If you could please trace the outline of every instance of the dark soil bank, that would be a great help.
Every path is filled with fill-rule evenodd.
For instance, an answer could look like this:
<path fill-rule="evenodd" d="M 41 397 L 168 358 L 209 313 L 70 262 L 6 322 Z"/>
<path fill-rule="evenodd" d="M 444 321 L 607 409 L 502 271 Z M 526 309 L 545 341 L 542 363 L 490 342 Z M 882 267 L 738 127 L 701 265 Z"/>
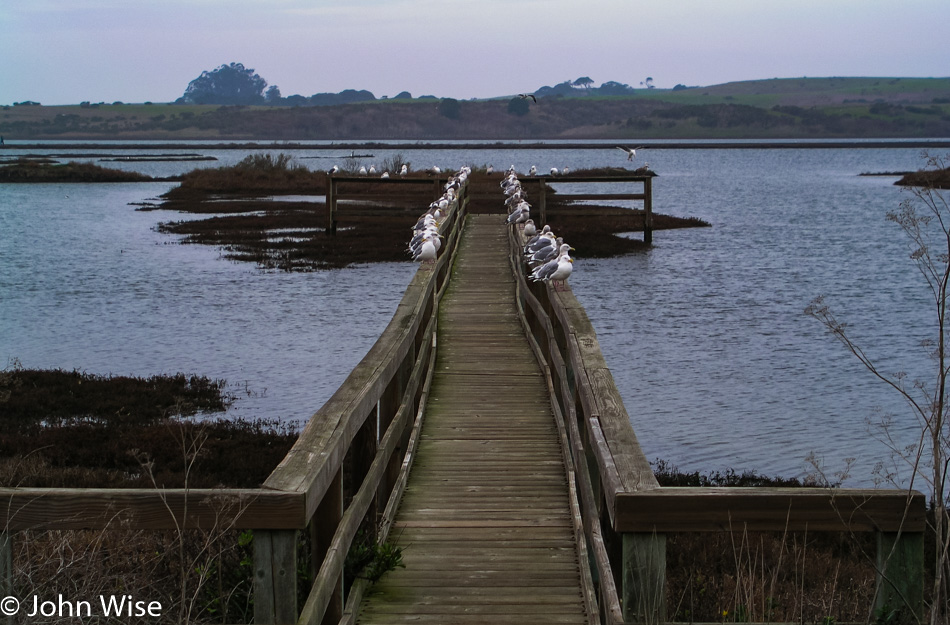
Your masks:
<path fill-rule="evenodd" d="M 433 187 L 401 185 L 384 189 L 370 183 L 351 182 L 339 184 L 338 196 L 350 198 L 338 204 L 336 234 L 327 233 L 328 212 L 325 200 L 327 174 L 286 167 L 263 173 L 253 166 L 242 174 L 239 167 L 195 172 L 186 176 L 181 186 L 167 193 L 160 208 L 192 213 L 214 213 L 209 219 L 162 223 L 159 230 L 184 237 L 183 242 L 219 246 L 228 259 L 255 262 L 262 268 L 303 271 L 341 267 L 354 263 L 407 261 L 409 257 L 406 250 L 412 227 L 433 198 Z M 547 203 L 547 223 L 575 249 L 575 257 L 615 256 L 645 249 L 642 240 L 617 235 L 643 231 L 643 211 L 624 208 L 573 204 L 559 200 L 550 188 Z M 498 186 L 503 174 L 475 171 L 469 180 L 470 213 L 505 213 L 504 197 Z M 654 215 L 654 230 L 710 225 L 698 219 Z M 529 202 L 538 210 L 537 187 L 525 179 Z M 587 175 L 631 174 L 629 170 L 605 170 L 574 172 Z M 294 201 L 281 201 L 268 195 L 295 195 Z M 419 171 L 410 176 L 426 179 L 428 174 Z"/>
<path fill-rule="evenodd" d="M 185 487 L 188 457 L 194 455 L 194 463 L 187 477 L 188 487 L 258 487 L 285 455 L 297 437 L 295 432 L 272 421 L 193 420 L 194 415 L 223 411 L 233 400 L 225 390 L 225 381 L 181 374 L 146 378 L 97 376 L 76 371 L 23 369 L 16 366 L 0 373 L 0 486 L 103 488 L 110 487 Z"/>

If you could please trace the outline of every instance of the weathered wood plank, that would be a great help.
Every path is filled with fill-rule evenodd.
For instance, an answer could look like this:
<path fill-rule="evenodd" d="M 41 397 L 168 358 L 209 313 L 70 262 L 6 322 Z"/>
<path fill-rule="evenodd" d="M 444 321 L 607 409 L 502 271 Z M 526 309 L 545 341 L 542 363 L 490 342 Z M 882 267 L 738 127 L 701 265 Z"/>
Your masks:
<path fill-rule="evenodd" d="M 905 492 L 867 489 L 759 488 L 666 488 L 635 494 L 618 495 L 615 525 L 621 532 L 642 532 L 663 531 L 686 532 L 759 530 L 790 531 L 877 531 L 894 532 L 901 528 L 906 532 L 922 532 L 925 524 L 925 496 L 915 491 L 909 498 Z M 906 509 L 904 517 L 894 511 Z"/>
<path fill-rule="evenodd" d="M 4 527 L 10 530 L 38 529 L 97 529 L 108 527 L 135 529 L 216 528 L 231 527 L 237 529 L 298 529 L 306 526 L 305 502 L 302 495 L 264 490 L 242 489 L 88 489 L 32 488 L 0 488 L 0 518 Z"/>
<path fill-rule="evenodd" d="M 490 216 L 490 228 L 471 226 L 462 240 L 453 278 L 440 305 L 438 354 L 419 446 L 391 535 L 402 547 L 406 568 L 389 572 L 368 594 L 356 622 L 381 623 L 405 620 L 446 623 L 465 622 L 471 615 L 494 622 L 587 622 L 563 460 L 543 376 L 528 346 L 512 298 L 513 281 L 507 259 L 507 236 L 497 216 Z"/>

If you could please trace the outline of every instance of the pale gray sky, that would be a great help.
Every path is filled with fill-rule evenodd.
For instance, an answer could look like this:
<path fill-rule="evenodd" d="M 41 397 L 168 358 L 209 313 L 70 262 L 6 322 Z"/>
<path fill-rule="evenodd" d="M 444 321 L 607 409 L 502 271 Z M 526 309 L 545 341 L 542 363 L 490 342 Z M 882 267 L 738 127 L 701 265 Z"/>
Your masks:
<path fill-rule="evenodd" d="M 950 48 L 945 35 L 950 21 L 950 3 L 945 0 L 910 0 L 900 3 L 871 0 L 717 0 L 353 0 L 0 0 L 0 105 L 29 99 L 47 104 L 74 104 L 81 101 L 166 102 L 176 99 L 200 73 L 230 62 L 244 63 L 287 96 L 366 88 L 378 97 L 408 90 L 413 94 L 468 99 L 513 94 L 589 75 L 597 86 L 610 79 L 637 87 L 649 75 L 658 87 L 709 85 L 738 80 L 780 77 L 869 76 L 950 76 Z"/>

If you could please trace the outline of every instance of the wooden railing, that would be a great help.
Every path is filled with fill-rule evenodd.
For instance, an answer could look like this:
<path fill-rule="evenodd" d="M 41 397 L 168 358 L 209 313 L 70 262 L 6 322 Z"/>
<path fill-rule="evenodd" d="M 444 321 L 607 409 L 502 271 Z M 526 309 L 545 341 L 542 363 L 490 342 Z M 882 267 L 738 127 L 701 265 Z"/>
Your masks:
<path fill-rule="evenodd" d="M 436 263 L 419 267 L 392 319 L 379 339 L 326 404 L 311 418 L 291 450 L 260 489 L 96 489 L 0 488 L 0 590 L 11 595 L 13 542 L 18 531 L 44 529 L 151 529 L 184 531 L 194 529 L 250 529 L 254 531 L 254 623 L 310 623 L 352 621 L 352 610 L 344 612 L 343 561 L 360 530 L 368 540 L 384 541 L 404 486 L 416 428 L 428 389 L 428 380 L 434 361 L 434 345 L 439 302 L 447 282 L 468 201 L 464 186 L 439 229 L 445 239 Z M 300 532 L 309 532 L 311 551 L 309 564 L 315 580 L 301 611 L 297 605 L 298 551 Z M 348 591 L 349 605 L 357 605 L 364 586 L 359 581 Z"/>
<path fill-rule="evenodd" d="M 609 200 L 627 200 L 642 201 L 644 214 L 643 241 L 648 245 L 652 244 L 653 228 L 652 176 L 635 174 L 608 176 L 582 176 L 572 175 L 563 177 L 553 176 L 523 177 L 519 179 L 522 185 L 527 188 L 537 184 L 538 190 L 529 196 L 535 198 L 539 219 L 535 220 L 540 224 L 548 223 L 547 216 L 547 200 L 551 185 L 565 185 L 581 183 L 598 183 L 602 185 L 609 184 L 633 183 L 642 185 L 640 193 L 577 193 L 571 194 L 557 193 L 558 201 Z"/>
<path fill-rule="evenodd" d="M 433 266 L 422 266 L 409 285 L 395 315 L 374 346 L 325 405 L 311 419 L 296 444 L 264 484 L 264 490 L 295 494 L 303 498 L 303 523 L 290 530 L 255 531 L 255 623 L 291 623 L 351 622 L 364 587 L 360 581 L 348 590 L 344 603 L 344 559 L 361 529 L 369 541 L 385 542 L 404 485 L 418 423 L 422 415 L 435 355 L 434 348 L 439 302 L 446 286 L 468 201 L 463 190 L 440 228 L 444 238 L 441 254 Z M 315 581 L 298 617 L 296 609 L 296 566 L 292 566 L 297 542 L 297 530 L 309 530 L 312 548 L 311 565 Z M 257 552 L 257 544 L 266 545 Z"/>
<path fill-rule="evenodd" d="M 443 195 L 443 186 L 449 176 L 441 175 L 424 178 L 412 178 L 392 177 L 386 178 L 345 175 L 328 175 L 326 192 L 327 220 L 326 232 L 332 235 L 336 234 L 340 200 L 352 199 L 364 202 L 375 202 L 377 206 L 373 211 L 378 211 L 378 206 L 392 200 L 395 194 L 391 191 L 387 193 L 381 191 L 387 187 L 412 186 L 431 187 L 431 200 L 437 200 Z M 359 187 L 358 191 L 348 191 L 347 187 Z M 379 189 L 374 192 L 367 192 L 367 187 Z"/>
<path fill-rule="evenodd" d="M 549 380 L 556 417 L 563 419 L 569 454 L 568 466 L 580 499 L 585 546 L 593 569 L 600 619 L 605 624 L 666 622 L 666 534 L 678 532 L 763 531 L 796 531 L 877 532 L 877 606 L 906 606 L 919 617 L 923 609 L 923 533 L 925 525 L 925 497 L 917 491 L 845 489 L 841 488 L 680 488 L 660 487 L 636 439 L 630 419 L 601 352 L 592 324 L 570 289 L 555 292 L 553 286 L 526 282 L 522 255 L 523 235 L 513 228 L 510 234 L 511 264 L 517 280 L 517 295 L 527 330 Z"/>

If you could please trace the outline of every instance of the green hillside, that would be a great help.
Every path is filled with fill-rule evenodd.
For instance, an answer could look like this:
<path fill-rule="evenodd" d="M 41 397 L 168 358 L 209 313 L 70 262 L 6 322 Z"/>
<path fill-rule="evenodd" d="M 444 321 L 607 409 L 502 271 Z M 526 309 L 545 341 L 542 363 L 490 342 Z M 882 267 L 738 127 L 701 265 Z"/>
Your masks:
<path fill-rule="evenodd" d="M 55 139 L 234 139 L 267 140 L 480 139 L 484 140 L 565 139 L 817 138 L 901 138 L 950 137 L 950 78 L 836 78 L 832 77 L 743 81 L 705 87 L 666 89 L 638 89 L 630 95 L 601 96 L 596 89 L 577 89 L 533 101 L 509 97 L 467 101 L 433 98 L 376 100 L 328 106 L 247 106 L 99 103 L 70 106 L 12 105 L 0 107 L 0 134 L 8 140 Z"/>
<path fill-rule="evenodd" d="M 924 105 L 950 103 L 950 78 L 831 77 L 823 78 L 793 78 L 741 81 L 703 87 L 695 87 L 678 90 L 640 90 L 638 96 L 685 104 L 735 103 L 763 107 L 786 105 L 809 107 L 814 106 L 830 106 L 846 104 L 883 102 L 898 104 Z"/>

